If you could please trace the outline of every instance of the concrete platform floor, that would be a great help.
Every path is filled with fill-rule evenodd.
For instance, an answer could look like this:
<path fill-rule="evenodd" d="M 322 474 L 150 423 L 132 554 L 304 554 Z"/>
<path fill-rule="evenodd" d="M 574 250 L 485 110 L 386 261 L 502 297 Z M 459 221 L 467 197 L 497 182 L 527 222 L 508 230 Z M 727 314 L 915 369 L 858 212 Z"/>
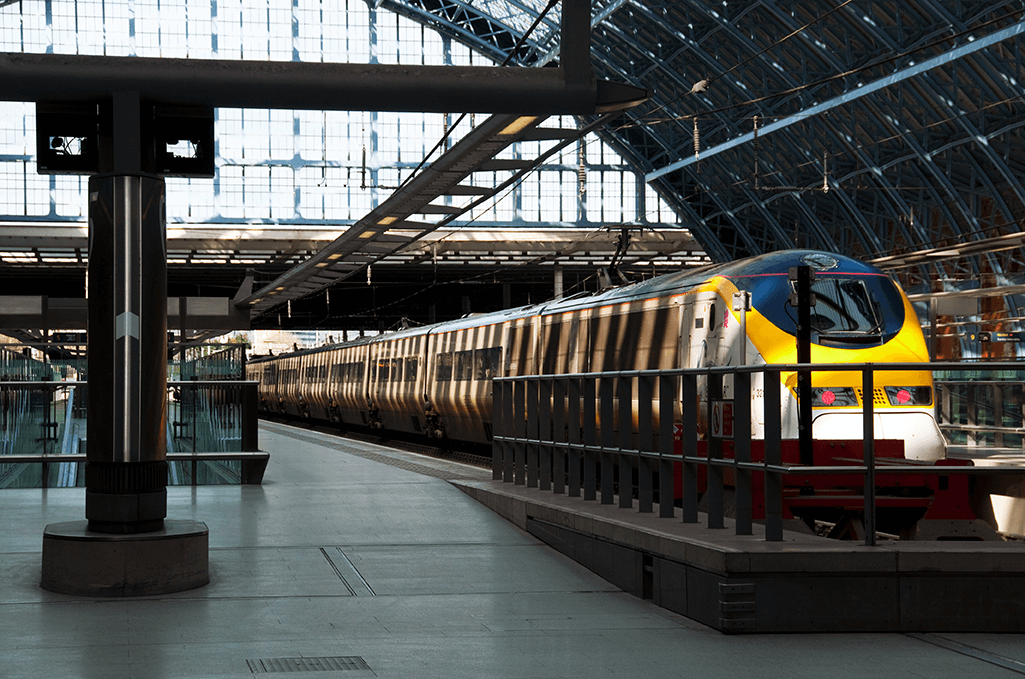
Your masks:
<path fill-rule="evenodd" d="M 46 524 L 83 518 L 83 489 L 0 491 L 0 678 L 237 678 L 314 666 L 318 657 L 323 678 L 584 677 L 810 677 L 1011 677 L 1025 675 L 1025 638 L 1021 635 L 969 634 L 864 634 L 727 636 L 624 593 L 498 517 L 443 479 L 489 479 L 486 472 L 279 425 L 262 425 L 260 446 L 272 454 L 263 487 L 169 488 L 169 518 L 199 520 L 209 525 L 211 584 L 190 592 L 148 598 L 88 599 L 47 593 L 39 588 L 42 531 Z"/>

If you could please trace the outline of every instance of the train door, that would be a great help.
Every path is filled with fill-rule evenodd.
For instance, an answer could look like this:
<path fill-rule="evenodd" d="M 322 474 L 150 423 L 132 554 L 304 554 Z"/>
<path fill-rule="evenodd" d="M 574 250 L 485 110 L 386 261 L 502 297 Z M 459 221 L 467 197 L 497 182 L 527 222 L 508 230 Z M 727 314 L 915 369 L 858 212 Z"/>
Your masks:
<path fill-rule="evenodd" d="M 713 321 L 717 336 L 714 364 L 723 367 L 736 366 L 741 363 L 740 348 L 744 339 L 740 334 L 738 321 L 731 311 L 729 303 L 719 298 L 715 304 L 717 314 Z M 722 394 L 723 399 L 730 399 L 734 398 L 733 383 L 733 378 L 730 374 L 723 377 Z"/>

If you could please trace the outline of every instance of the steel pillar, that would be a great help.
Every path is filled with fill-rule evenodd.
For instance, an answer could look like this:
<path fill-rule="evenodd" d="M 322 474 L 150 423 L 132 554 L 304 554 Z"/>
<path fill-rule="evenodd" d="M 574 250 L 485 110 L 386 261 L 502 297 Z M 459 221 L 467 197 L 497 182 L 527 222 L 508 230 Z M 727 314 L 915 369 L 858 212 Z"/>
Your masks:
<path fill-rule="evenodd" d="M 90 532 L 133 533 L 161 530 L 166 514 L 166 401 L 167 303 L 164 180 L 157 177 L 133 175 L 102 175 L 89 178 L 89 322 L 88 326 L 89 384 L 88 437 L 86 472 L 86 515 Z"/>

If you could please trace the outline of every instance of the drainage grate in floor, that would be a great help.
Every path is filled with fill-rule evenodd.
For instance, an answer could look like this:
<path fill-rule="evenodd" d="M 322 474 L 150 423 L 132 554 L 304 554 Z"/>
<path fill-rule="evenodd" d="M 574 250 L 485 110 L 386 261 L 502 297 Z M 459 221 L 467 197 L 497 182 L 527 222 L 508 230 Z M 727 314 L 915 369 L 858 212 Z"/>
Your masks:
<path fill-rule="evenodd" d="M 255 659 L 246 661 L 252 673 L 294 672 L 357 670 L 371 670 L 370 666 L 360 656 L 344 656 L 340 657 L 310 657 Z"/>

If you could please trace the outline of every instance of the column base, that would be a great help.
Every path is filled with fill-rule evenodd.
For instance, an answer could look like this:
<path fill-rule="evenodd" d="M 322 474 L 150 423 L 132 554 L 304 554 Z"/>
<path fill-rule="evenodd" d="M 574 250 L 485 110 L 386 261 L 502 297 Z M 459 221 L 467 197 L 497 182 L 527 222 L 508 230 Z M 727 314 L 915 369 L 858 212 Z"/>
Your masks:
<path fill-rule="evenodd" d="M 41 588 L 53 592 L 82 596 L 110 597 L 159 595 L 193 589 L 209 583 L 208 528 L 203 522 L 165 520 L 163 529 L 147 533 L 122 535 L 90 531 L 87 520 L 48 524 L 44 530 L 43 543 Z"/>
<path fill-rule="evenodd" d="M 149 492 L 102 493 L 93 491 L 87 487 L 85 508 L 89 531 L 100 533 L 125 534 L 143 533 L 161 530 L 166 516 L 167 494 L 165 488 Z"/>

